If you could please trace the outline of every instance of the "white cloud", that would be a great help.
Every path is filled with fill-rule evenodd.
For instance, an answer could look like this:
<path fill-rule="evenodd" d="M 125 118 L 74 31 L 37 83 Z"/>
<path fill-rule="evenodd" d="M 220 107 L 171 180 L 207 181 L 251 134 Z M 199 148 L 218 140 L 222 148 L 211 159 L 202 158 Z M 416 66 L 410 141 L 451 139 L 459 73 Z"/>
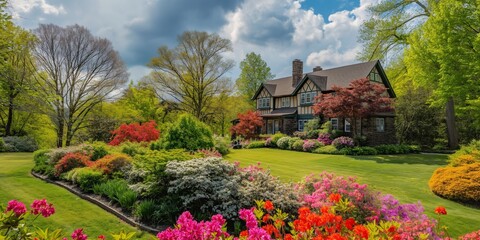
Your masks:
<path fill-rule="evenodd" d="M 47 0 L 12 0 L 11 4 L 14 10 L 14 16 L 18 17 L 20 13 L 28 13 L 32 11 L 33 9 L 38 8 L 45 14 L 49 15 L 53 15 L 66 14 L 66 10 L 64 9 L 63 5 L 55 6 L 50 4 L 45 1 Z"/>

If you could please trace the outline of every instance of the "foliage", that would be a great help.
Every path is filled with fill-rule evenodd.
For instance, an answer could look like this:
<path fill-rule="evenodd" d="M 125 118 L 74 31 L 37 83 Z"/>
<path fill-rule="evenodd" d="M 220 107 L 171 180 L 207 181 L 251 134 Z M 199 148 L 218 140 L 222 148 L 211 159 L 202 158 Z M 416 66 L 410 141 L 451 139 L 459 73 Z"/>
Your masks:
<path fill-rule="evenodd" d="M 307 139 L 307 133 L 305 132 L 295 131 L 293 134 L 293 136 L 301 139 Z"/>
<path fill-rule="evenodd" d="M 50 164 L 49 163 L 50 159 L 48 154 L 49 154 L 51 150 L 38 150 L 34 152 L 33 157 L 34 163 L 34 167 L 32 171 L 42 174 L 46 175 L 49 177 L 53 177 L 54 175 L 54 166 Z"/>
<path fill-rule="evenodd" d="M 332 141 L 332 145 L 336 147 L 338 149 L 353 147 L 354 146 L 354 142 L 352 138 L 343 136 L 341 137 L 336 138 Z"/>
<path fill-rule="evenodd" d="M 91 160 L 94 161 L 95 161 L 104 157 L 109 154 L 106 144 L 102 142 L 95 142 L 91 144 L 86 145 L 91 148 L 92 148 L 91 153 Z"/>
<path fill-rule="evenodd" d="M 191 151 L 201 149 L 206 149 L 214 147 L 214 144 L 212 134 L 209 128 L 203 123 L 191 115 L 185 114 L 180 116 L 180 117 L 175 123 L 167 132 L 165 135 L 165 144 L 166 149 L 178 149 L 183 148 Z"/>
<path fill-rule="evenodd" d="M 331 134 L 327 133 L 320 133 L 318 136 L 317 140 L 323 144 L 324 145 L 328 145 L 332 144 Z"/>
<path fill-rule="evenodd" d="M 321 125 L 320 129 L 320 133 L 318 134 L 331 134 L 332 132 L 332 125 L 331 121 L 326 121 Z"/>
<path fill-rule="evenodd" d="M 320 118 L 316 117 L 316 118 L 311 119 L 306 122 L 304 126 L 304 131 L 307 132 L 313 131 L 315 130 L 319 130 L 321 126 Z"/>
<path fill-rule="evenodd" d="M 277 147 L 281 149 L 288 149 L 289 147 L 289 141 L 291 138 L 287 136 L 285 137 L 280 138 L 277 142 Z"/>
<path fill-rule="evenodd" d="M 5 146 L 10 146 L 5 148 L 10 152 L 33 152 L 37 150 L 38 150 L 38 145 L 36 141 L 32 137 L 26 136 L 7 136 L 2 138 L 5 143 Z"/>
<path fill-rule="evenodd" d="M 250 100 L 254 95 L 261 85 L 267 81 L 273 79 L 275 76 L 271 74 L 271 70 L 268 66 L 266 62 L 262 59 L 260 54 L 252 53 L 247 53 L 244 60 L 240 62 L 241 73 L 236 81 L 236 85 L 239 91 L 244 98 Z M 255 108 L 255 105 L 251 106 Z M 252 103 L 255 104 L 255 102 Z"/>
<path fill-rule="evenodd" d="M 156 211 L 157 207 L 155 206 L 159 203 L 157 203 L 153 200 L 147 199 L 148 200 L 143 200 L 137 203 L 134 208 L 133 215 L 140 221 L 144 223 L 151 224 L 155 222 L 154 215 L 153 213 Z"/>
<path fill-rule="evenodd" d="M 128 212 L 132 210 L 136 201 L 137 201 L 138 196 L 136 192 L 130 189 L 126 181 L 122 179 L 112 179 L 114 180 L 109 180 L 103 183 L 97 184 L 93 186 L 93 192 L 98 195 L 106 197 L 112 201 L 112 202 L 117 203 L 121 206 L 121 208 Z"/>
<path fill-rule="evenodd" d="M 302 145 L 303 151 L 307 152 L 311 152 L 319 147 L 323 145 L 323 144 L 318 141 L 314 139 L 310 139 L 308 140 L 304 140 L 303 147 Z"/>
<path fill-rule="evenodd" d="M 107 155 L 93 163 L 92 168 L 99 170 L 104 174 L 109 175 L 119 172 L 123 172 L 129 169 L 131 164 L 132 159 L 129 155 L 123 154 L 114 153 L 114 154 Z"/>
<path fill-rule="evenodd" d="M 117 129 L 113 131 L 113 136 L 114 134 L 113 140 L 108 144 L 115 146 L 127 141 L 132 142 L 147 142 L 154 141 L 158 139 L 160 134 L 156 128 L 157 124 L 152 119 L 152 121 L 144 123 L 141 125 L 138 123 L 127 124 L 123 124 Z"/>
<path fill-rule="evenodd" d="M 480 203 L 480 197 L 479 193 L 480 185 L 480 163 L 476 162 L 477 163 L 468 164 L 455 167 L 448 166 L 443 168 L 438 168 L 433 174 L 429 182 L 429 185 L 432 191 L 436 194 L 446 198 L 463 202 Z"/>
<path fill-rule="evenodd" d="M 367 117 L 373 113 L 382 112 L 390 112 L 393 108 L 392 103 L 392 99 L 385 95 L 386 89 L 383 85 L 372 82 L 367 78 L 352 81 L 347 88 L 333 86 L 332 89 L 336 94 L 322 94 L 314 105 L 313 110 L 315 114 L 320 114 L 326 117 L 340 117 L 351 118 L 353 121 L 351 125 L 353 136 L 356 136 L 356 119 Z"/>
<path fill-rule="evenodd" d="M 131 169 L 128 173 L 128 181 L 133 189 L 141 196 L 145 198 L 151 198 L 153 199 L 162 197 L 167 194 L 168 180 L 165 171 L 167 163 L 174 160 L 179 161 L 183 161 L 195 158 L 196 156 L 189 153 L 184 150 L 162 150 L 158 151 L 148 151 L 141 155 L 135 155 Z"/>
<path fill-rule="evenodd" d="M 239 121 L 236 125 L 232 126 L 231 130 L 232 134 L 233 134 L 244 137 L 244 138 L 249 139 L 256 137 L 258 133 L 257 128 L 261 127 L 263 125 L 263 121 L 261 115 L 260 117 L 260 113 L 253 111 L 250 110 L 245 113 L 239 113 L 237 117 Z"/>
<path fill-rule="evenodd" d="M 355 156 L 364 155 L 377 155 L 377 150 L 373 147 L 364 146 L 362 147 L 344 148 L 345 149 L 349 149 L 349 153 L 346 155 L 357 155 Z"/>
<path fill-rule="evenodd" d="M 253 141 L 249 143 L 249 144 L 245 147 L 249 149 L 256 148 L 262 148 L 266 147 L 266 141 L 258 140 L 260 141 Z"/>
<path fill-rule="evenodd" d="M 299 151 L 303 151 L 304 140 L 297 140 L 294 142 L 293 143 L 291 147 L 292 150 Z"/>
<path fill-rule="evenodd" d="M 132 157 L 136 156 L 138 153 L 138 155 L 142 155 L 146 153 L 148 150 L 145 146 L 145 145 L 141 143 L 125 142 L 120 145 L 121 148 L 121 152 L 126 154 Z M 159 148 L 158 150 L 160 150 Z"/>
<path fill-rule="evenodd" d="M 69 171 L 75 168 L 82 167 L 91 166 L 94 162 L 90 161 L 89 157 L 80 153 L 67 153 L 61 158 L 59 162 L 55 164 L 55 174 L 58 178 L 61 174 Z"/>
<path fill-rule="evenodd" d="M 373 147 L 377 150 L 378 154 L 402 154 L 413 153 L 417 153 L 419 152 L 419 148 L 415 146 L 411 145 L 397 144 L 383 144 L 385 145 L 380 145 Z"/>
<path fill-rule="evenodd" d="M 214 157 L 221 158 L 222 156 L 222 154 L 215 149 L 211 148 L 213 149 L 203 149 L 197 150 L 197 154 L 201 157 L 203 158 L 208 157 Z"/>
<path fill-rule="evenodd" d="M 480 140 L 473 140 L 467 145 L 462 145 L 460 149 L 453 154 L 449 156 L 449 159 L 450 165 L 455 167 L 460 165 L 472 163 L 480 161 Z"/>
<path fill-rule="evenodd" d="M 92 191 L 94 185 L 99 184 L 103 182 L 105 178 L 102 173 L 103 172 L 86 167 L 82 167 L 84 168 L 77 168 L 70 170 L 67 174 L 67 178 L 75 184 L 79 186 L 82 191 L 87 192 L 87 193 Z"/>
<path fill-rule="evenodd" d="M 293 145 L 296 141 L 301 140 L 302 140 L 301 138 L 297 137 L 293 137 L 289 139 L 288 144 L 288 149 L 293 149 Z"/>
<path fill-rule="evenodd" d="M 203 120 L 208 116 L 208 109 L 212 102 L 212 96 L 223 93 L 228 92 L 228 79 L 223 76 L 233 67 L 233 62 L 224 58 L 224 54 L 232 50 L 232 48 L 230 40 L 222 38 L 216 34 L 210 34 L 206 32 L 201 32 L 194 31 L 190 32 L 185 32 L 178 37 L 178 45 L 172 49 L 164 45 L 158 49 L 158 56 L 151 59 L 149 65 L 154 71 L 151 76 L 155 86 L 162 94 L 166 94 L 170 98 L 181 103 L 179 106 L 183 111 L 190 113 L 198 119 Z"/>
<path fill-rule="evenodd" d="M 313 153 L 324 154 L 339 154 L 339 153 L 336 147 L 332 145 L 325 145 L 327 146 L 322 146 L 314 150 L 313 149 Z"/>
<path fill-rule="evenodd" d="M 230 142 L 228 138 L 229 137 L 222 137 L 218 135 L 214 135 L 213 138 L 214 144 L 214 148 L 223 155 L 227 155 L 230 151 Z"/>
<path fill-rule="evenodd" d="M 271 138 L 271 144 L 276 147 L 277 145 L 278 140 L 282 138 L 282 137 L 286 137 L 288 135 L 279 132 L 277 133 L 275 133 Z"/>

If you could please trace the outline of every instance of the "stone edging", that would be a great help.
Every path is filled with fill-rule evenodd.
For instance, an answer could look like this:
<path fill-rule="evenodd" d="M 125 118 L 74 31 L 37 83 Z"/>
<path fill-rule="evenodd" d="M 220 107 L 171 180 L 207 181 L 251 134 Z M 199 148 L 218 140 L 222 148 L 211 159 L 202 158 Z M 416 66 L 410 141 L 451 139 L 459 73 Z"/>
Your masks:
<path fill-rule="evenodd" d="M 98 206 L 103 209 L 119 218 L 128 224 L 141 230 L 154 234 L 154 235 L 166 228 L 160 229 L 156 229 L 135 221 L 121 212 L 113 208 L 107 203 L 105 202 L 83 193 L 60 181 L 55 181 L 51 180 L 44 176 L 39 174 L 32 171 L 31 175 L 48 183 L 51 183 L 61 187 L 67 190 L 83 199 L 88 201 Z"/>

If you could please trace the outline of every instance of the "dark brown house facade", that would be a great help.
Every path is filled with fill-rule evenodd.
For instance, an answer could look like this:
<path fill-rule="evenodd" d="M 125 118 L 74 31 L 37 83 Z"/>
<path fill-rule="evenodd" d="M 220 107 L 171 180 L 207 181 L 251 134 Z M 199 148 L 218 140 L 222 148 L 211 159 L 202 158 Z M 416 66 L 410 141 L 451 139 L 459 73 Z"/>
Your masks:
<path fill-rule="evenodd" d="M 395 94 L 379 61 L 378 60 L 334 68 L 325 70 L 320 67 L 315 67 L 312 72 L 303 74 L 303 62 L 297 59 L 292 62 L 292 76 L 281 78 L 268 81 L 261 86 L 252 98 L 257 104 L 257 110 L 263 118 L 264 123 L 260 131 L 265 134 L 272 134 L 278 132 L 286 133 L 290 135 L 297 131 L 303 131 L 304 124 L 309 120 L 319 116 L 314 116 L 312 107 L 317 95 L 332 93 L 332 86 L 347 87 L 352 81 L 363 78 L 368 78 L 372 81 L 385 86 L 389 97 L 395 98 Z M 357 129 L 359 134 L 367 137 L 368 144 L 373 145 L 392 143 L 396 143 L 394 121 L 395 116 L 393 112 L 385 113 L 372 113 L 370 118 L 364 118 L 357 122 Z M 327 119 L 321 118 L 322 122 L 331 121 L 333 129 L 344 131 L 345 135 L 351 135 L 350 129 L 351 129 L 350 119 L 346 118 L 333 118 Z"/>

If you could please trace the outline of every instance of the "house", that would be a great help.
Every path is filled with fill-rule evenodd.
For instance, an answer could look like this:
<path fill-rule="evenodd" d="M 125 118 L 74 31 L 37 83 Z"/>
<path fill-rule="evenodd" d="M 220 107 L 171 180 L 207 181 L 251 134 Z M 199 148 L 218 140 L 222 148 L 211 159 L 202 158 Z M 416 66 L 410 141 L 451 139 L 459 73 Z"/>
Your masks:
<path fill-rule="evenodd" d="M 314 118 L 312 107 L 316 96 L 332 93 L 332 86 L 347 87 L 351 81 L 363 78 L 368 78 L 372 81 L 384 85 L 387 89 L 387 93 L 391 98 L 395 98 L 395 94 L 379 61 L 378 60 L 334 68 L 328 69 L 323 69 L 317 66 L 310 73 L 303 74 L 303 62 L 297 59 L 292 62 L 292 75 L 287 77 L 272 80 L 268 81 L 261 86 L 252 98 L 257 104 L 257 110 L 263 118 L 264 124 L 261 129 L 261 133 L 266 134 L 272 134 L 276 132 L 282 132 L 290 135 L 297 131 L 303 131 L 304 126 L 307 121 Z M 396 143 L 394 124 L 394 118 L 395 116 L 393 112 L 385 113 L 372 113 L 371 117 L 363 119 L 357 122 L 360 134 L 367 137 L 368 144 Z M 350 135 L 351 120 L 347 118 L 332 118 L 330 119 L 322 119 L 323 121 L 330 120 L 334 129 L 343 131 L 346 135 Z"/>

